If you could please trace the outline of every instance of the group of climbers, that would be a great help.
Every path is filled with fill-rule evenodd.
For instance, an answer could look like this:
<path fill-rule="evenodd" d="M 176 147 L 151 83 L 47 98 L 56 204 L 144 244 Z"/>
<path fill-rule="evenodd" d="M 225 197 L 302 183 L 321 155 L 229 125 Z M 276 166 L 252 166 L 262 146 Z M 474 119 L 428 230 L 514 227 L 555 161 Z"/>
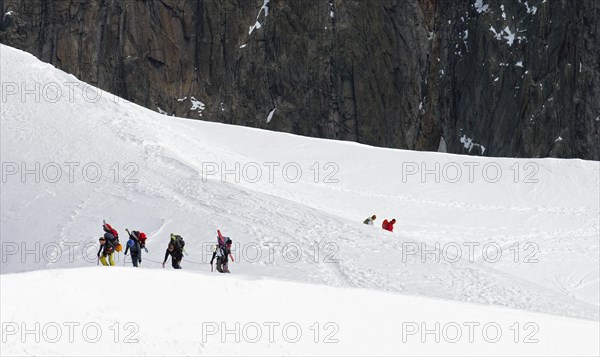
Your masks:
<path fill-rule="evenodd" d="M 99 263 L 101 262 L 104 266 L 115 266 L 114 253 L 122 251 L 118 233 L 112 226 L 104 221 L 102 227 L 104 231 L 104 235 L 99 238 L 100 248 L 97 254 Z M 211 271 L 213 271 L 213 265 L 216 258 L 216 270 L 221 273 L 230 273 L 228 266 L 229 258 L 233 263 L 234 259 L 231 250 L 232 240 L 228 237 L 224 237 L 218 229 L 217 243 L 214 247 L 211 262 Z M 142 250 L 149 252 L 145 245 L 147 239 L 146 234 L 140 231 L 130 231 L 126 229 L 129 236 L 124 254 L 130 253 L 133 267 L 139 267 L 142 262 Z M 162 264 L 163 269 L 169 257 L 171 257 L 173 269 L 181 269 L 181 263 L 185 254 L 187 255 L 184 248 L 185 242 L 182 236 L 170 233 L 170 238 Z M 396 219 L 389 221 L 385 219 L 382 224 L 382 229 L 393 232 L 394 226 Z M 364 224 L 373 225 L 377 215 L 373 215 L 363 221 Z"/>
<path fill-rule="evenodd" d="M 114 266 L 114 252 L 122 252 L 122 246 L 119 241 L 119 236 L 117 231 L 109 224 L 104 221 L 102 227 L 104 231 L 104 235 L 99 238 L 100 248 L 97 254 L 99 262 L 100 262 L 105 266 Z M 142 261 L 142 250 L 148 251 L 145 244 L 147 238 L 145 233 L 138 231 L 129 231 L 127 228 L 126 230 L 129 235 L 129 239 L 126 244 L 125 255 L 130 251 L 133 266 L 137 268 Z"/>
<path fill-rule="evenodd" d="M 105 266 L 115 266 L 114 253 L 122 251 L 118 233 L 111 225 L 103 221 L 102 227 L 104 231 L 104 235 L 99 238 L 100 247 L 97 254 L 98 262 Z M 228 266 L 229 257 L 233 262 L 234 260 L 231 250 L 232 240 L 228 237 L 224 237 L 218 229 L 217 243 L 214 247 L 211 262 L 211 271 L 213 271 L 213 263 L 216 257 L 216 268 L 219 273 L 230 273 Z M 130 231 L 126 228 L 129 238 L 124 254 L 130 252 L 133 266 L 138 268 L 142 262 L 142 250 L 148 251 L 145 245 L 147 239 L 146 234 L 140 231 Z M 181 262 L 183 259 L 185 251 L 185 242 L 182 236 L 171 233 L 170 238 L 162 264 L 163 269 L 170 255 L 172 262 L 173 269 L 181 269 Z"/>
<path fill-rule="evenodd" d="M 391 219 L 393 220 L 389 221 L 385 219 L 382 224 L 382 229 L 392 232 L 393 232 L 394 227 L 395 222 L 396 224 L 396 219 Z M 374 221 L 377 219 L 376 215 L 371 215 L 373 216 L 369 217 L 362 222 L 365 224 L 370 225 L 374 225 Z"/>

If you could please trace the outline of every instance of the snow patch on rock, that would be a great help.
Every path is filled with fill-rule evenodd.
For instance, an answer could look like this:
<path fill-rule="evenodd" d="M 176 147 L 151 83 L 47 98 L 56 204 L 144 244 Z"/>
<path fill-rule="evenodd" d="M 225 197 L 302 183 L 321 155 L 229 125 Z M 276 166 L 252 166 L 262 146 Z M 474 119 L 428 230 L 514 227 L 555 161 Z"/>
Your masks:
<path fill-rule="evenodd" d="M 196 111 L 198 112 L 200 117 L 202 117 L 202 113 L 205 108 L 205 104 L 194 97 L 191 97 L 190 100 L 192 107 L 188 110 L 192 111 Z"/>
<path fill-rule="evenodd" d="M 479 147 L 481 151 L 481 155 L 484 155 L 486 149 L 483 145 L 475 143 L 474 143 L 473 139 L 466 136 L 467 135 L 463 135 L 460 137 L 460 141 L 469 152 L 470 153 L 474 147 Z"/>
<path fill-rule="evenodd" d="M 269 12 L 269 4 L 270 0 L 264 0 L 263 4 L 258 13 L 256 17 L 255 24 L 249 27 L 249 35 L 251 35 L 254 30 L 262 28 L 262 24 L 259 22 L 260 14 L 264 12 L 265 19 L 268 16 Z"/>
<path fill-rule="evenodd" d="M 481 14 L 482 13 L 487 13 L 489 9 L 489 4 L 485 4 L 484 5 L 483 0 L 476 0 L 474 6 L 477 12 Z"/>
<path fill-rule="evenodd" d="M 272 119 L 274 114 L 277 109 L 278 108 L 275 108 L 271 111 L 270 112 L 267 117 L 267 123 L 271 123 L 270 122 Z"/>

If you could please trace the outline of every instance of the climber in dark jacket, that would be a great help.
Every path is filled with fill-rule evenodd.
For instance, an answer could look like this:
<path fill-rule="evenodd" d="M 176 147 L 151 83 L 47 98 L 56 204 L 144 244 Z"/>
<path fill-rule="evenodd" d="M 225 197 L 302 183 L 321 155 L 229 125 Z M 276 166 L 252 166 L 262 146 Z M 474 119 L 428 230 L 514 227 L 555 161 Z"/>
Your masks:
<path fill-rule="evenodd" d="M 135 230 L 130 235 L 126 247 L 124 254 L 127 255 L 128 251 L 131 251 L 131 255 L 132 263 L 134 267 L 138 267 L 138 264 L 142 262 L 141 256 L 142 254 L 142 248 Z"/>
<path fill-rule="evenodd" d="M 103 238 L 105 237 L 100 237 L 99 240 L 100 246 L 99 250 L 97 254 L 99 261 L 105 266 L 109 266 L 107 265 L 113 266 L 115 265 L 114 258 L 115 247 L 114 243 L 109 239 Z M 108 256 L 108 262 L 106 261 Z"/>
<path fill-rule="evenodd" d="M 182 269 L 180 264 L 183 257 L 183 253 L 181 249 L 177 249 L 174 244 L 171 243 L 170 242 L 166 251 L 164 260 L 162 264 L 163 268 L 165 267 L 165 264 L 170 254 L 172 261 L 172 265 L 174 269 Z"/>

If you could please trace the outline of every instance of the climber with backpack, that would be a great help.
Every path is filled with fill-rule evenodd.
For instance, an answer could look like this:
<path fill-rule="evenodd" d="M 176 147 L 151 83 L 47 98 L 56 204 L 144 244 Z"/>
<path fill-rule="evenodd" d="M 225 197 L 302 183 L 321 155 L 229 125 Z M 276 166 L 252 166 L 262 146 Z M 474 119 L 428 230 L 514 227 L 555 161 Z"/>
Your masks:
<path fill-rule="evenodd" d="M 172 265 L 174 269 L 182 269 L 180 264 L 183 258 L 183 255 L 185 251 L 184 247 L 185 243 L 182 237 L 178 235 L 171 234 L 170 240 L 166 251 L 164 260 L 162 264 L 163 268 L 164 268 L 170 254 L 172 261 Z"/>
<path fill-rule="evenodd" d="M 104 237 L 100 237 L 99 240 L 100 248 L 97 254 L 98 259 L 102 264 L 104 266 L 115 266 L 114 258 L 114 254 L 115 248 L 114 243 L 110 240 L 108 240 Z M 106 261 L 108 256 L 108 262 Z"/>
<path fill-rule="evenodd" d="M 364 224 L 369 225 L 373 225 L 375 220 L 376 220 L 376 215 L 372 215 L 371 217 L 366 218 L 363 222 Z"/>
<path fill-rule="evenodd" d="M 233 263 L 234 261 L 233 255 L 231 254 L 231 250 L 232 240 L 228 237 L 224 237 L 218 229 L 218 234 L 217 241 L 218 241 L 213 250 L 213 254 L 212 258 L 210 262 L 212 272 L 213 263 L 216 257 L 217 262 L 216 267 L 217 271 L 221 273 L 230 273 L 228 266 L 228 259 L 230 256 Z"/>
<path fill-rule="evenodd" d="M 105 221 L 103 221 L 104 236 L 99 238 L 100 248 L 97 254 L 99 261 L 105 266 L 114 266 L 114 253 L 119 252 L 123 249 L 119 243 L 117 231 Z"/>
<path fill-rule="evenodd" d="M 228 268 L 228 259 L 230 256 L 232 263 L 234 260 L 233 256 L 231 253 L 231 249 L 232 241 L 229 237 L 225 242 L 225 246 L 221 250 L 221 256 L 217 257 L 217 262 L 216 266 L 218 271 L 220 266 L 221 268 L 220 272 L 223 273 L 230 273 L 229 269 Z"/>
<path fill-rule="evenodd" d="M 127 256 L 128 251 L 131 251 L 131 257 L 133 266 L 136 267 L 142 262 L 141 255 L 142 257 L 142 248 L 140 240 L 140 231 L 134 231 L 130 232 L 126 229 L 129 235 L 129 239 L 126 245 L 126 249 L 125 250 L 124 255 Z"/>

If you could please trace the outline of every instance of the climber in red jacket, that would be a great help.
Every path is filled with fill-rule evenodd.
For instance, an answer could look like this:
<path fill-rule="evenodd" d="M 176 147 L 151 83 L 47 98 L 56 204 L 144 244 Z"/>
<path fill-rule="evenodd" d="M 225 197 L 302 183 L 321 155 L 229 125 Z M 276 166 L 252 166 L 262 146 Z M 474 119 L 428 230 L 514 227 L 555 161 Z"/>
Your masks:
<path fill-rule="evenodd" d="M 391 232 L 393 232 L 394 227 L 393 227 L 397 220 L 393 219 L 390 221 L 386 220 L 384 220 L 382 224 L 382 228 Z"/>

